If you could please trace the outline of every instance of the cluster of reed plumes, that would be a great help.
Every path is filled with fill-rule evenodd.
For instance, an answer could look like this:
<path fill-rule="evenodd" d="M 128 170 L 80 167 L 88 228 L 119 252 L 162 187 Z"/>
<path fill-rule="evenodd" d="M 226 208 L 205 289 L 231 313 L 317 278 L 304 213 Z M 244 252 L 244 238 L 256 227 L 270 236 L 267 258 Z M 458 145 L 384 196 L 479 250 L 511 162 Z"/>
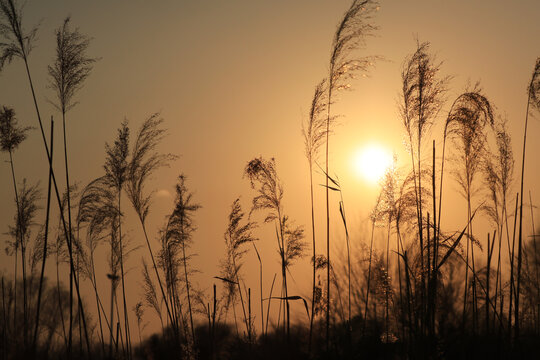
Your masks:
<path fill-rule="evenodd" d="M 377 0 L 354 0 L 339 23 L 332 42 L 327 76 L 316 84 L 309 115 L 302 129 L 309 169 L 311 204 L 311 232 L 293 222 L 283 205 L 284 190 L 275 160 L 257 157 L 247 162 L 243 173 L 255 194 L 247 216 L 238 198 L 232 202 L 224 235 L 225 250 L 212 292 L 206 293 L 195 285 L 191 250 L 198 204 L 183 173 L 177 177 L 174 205 L 157 234 L 149 233 L 146 226 L 152 198 L 149 180 L 156 171 L 171 164 L 177 156 L 157 150 L 166 134 L 160 113 L 149 115 L 134 133 L 127 120 L 121 123 L 113 142 L 106 144 L 103 173 L 82 187 L 69 179 L 66 117 L 97 59 L 87 56 L 90 39 L 71 27 L 68 17 L 56 32 L 56 57 L 48 70 L 54 105 L 62 117 L 64 169 L 53 168 L 54 123 L 51 116 L 49 137 L 45 132 L 28 62 L 38 28 L 27 31 L 23 25 L 22 10 L 14 0 L 0 0 L 0 69 L 19 58 L 24 64 L 49 169 L 45 197 L 37 184 L 17 180 L 13 155 L 32 128 L 19 125 L 15 110 L 5 105 L 0 110 L 0 146 L 9 157 L 16 209 L 5 251 L 14 258 L 14 275 L 2 275 L 2 295 L 0 359 L 31 358 L 84 358 L 97 359 L 172 358 L 189 359 L 360 358 L 409 358 L 484 357 L 490 352 L 499 357 L 540 355 L 534 344 L 540 334 L 539 244 L 535 236 L 533 207 L 524 202 L 525 152 L 528 116 L 540 113 L 540 58 L 536 62 L 528 88 L 520 177 L 514 177 L 514 159 L 510 133 L 479 84 L 469 87 L 449 105 L 447 92 L 451 78 L 441 76 L 441 65 L 431 53 L 429 43 L 417 43 L 416 50 L 402 63 L 400 112 L 411 158 L 409 167 L 398 169 L 396 163 L 385 174 L 364 238 L 349 233 L 341 184 L 329 160 L 330 136 L 339 115 L 332 112 L 337 92 L 349 89 L 356 75 L 367 72 L 378 56 L 356 56 L 377 29 L 371 21 L 378 8 Z M 447 172 L 458 184 L 466 203 L 466 220 L 460 230 L 445 229 L 443 191 Z M 310 294 L 297 294 L 290 283 L 296 260 L 311 257 L 312 273 Z M 281 274 L 274 274 L 270 288 L 264 288 L 266 254 L 259 253 L 258 241 L 276 241 Z M 318 166 L 324 177 L 326 233 L 316 233 L 314 172 Z M 346 255 L 330 253 L 341 240 L 330 238 L 330 213 L 336 211 L 345 234 Z M 126 290 L 128 268 L 141 272 L 142 299 L 127 299 Z M 123 230 L 128 205 L 136 215 L 144 242 L 137 244 Z M 258 284 L 248 284 L 242 262 L 249 251 L 258 258 Z M 107 294 L 100 293 L 104 280 L 96 276 L 96 250 L 107 249 Z M 150 316 L 160 321 L 161 332 L 144 339 L 141 334 Z M 429 142 L 434 123 L 443 121 L 442 150 Z M 492 230 L 487 235 L 472 231 L 481 216 L 489 220 Z M 138 267 L 125 263 L 139 247 L 146 255 Z M 257 239 L 256 227 L 272 227 L 275 239 Z M 56 274 L 45 274 L 47 259 L 54 259 Z M 291 316 L 291 301 L 300 304 L 297 319 Z M 532 220 L 532 237 L 525 234 L 524 221 Z M 80 292 L 84 284 L 93 294 L 84 300 Z M 375 239 L 383 239 L 384 251 L 376 251 Z M 319 239 L 324 240 L 325 253 L 316 253 Z M 56 184 L 61 172 L 65 180 L 65 191 Z M 252 292 L 257 292 L 261 304 L 252 303 Z M 261 225 L 253 220 L 263 213 Z M 39 210 L 44 210 L 44 220 L 38 219 Z M 512 192 L 519 179 L 519 192 Z M 137 320 L 130 324 L 130 312 Z"/>

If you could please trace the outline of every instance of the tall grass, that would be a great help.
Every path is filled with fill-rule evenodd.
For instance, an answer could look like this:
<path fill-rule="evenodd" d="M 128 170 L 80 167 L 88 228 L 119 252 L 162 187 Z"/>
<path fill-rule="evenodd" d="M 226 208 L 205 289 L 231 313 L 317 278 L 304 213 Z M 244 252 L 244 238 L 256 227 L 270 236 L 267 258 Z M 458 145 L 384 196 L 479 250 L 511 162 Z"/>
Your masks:
<path fill-rule="evenodd" d="M 129 129 L 127 125 L 127 121 L 123 121 L 119 129 L 113 147 L 106 143 L 106 161 L 104 166 L 106 182 L 109 182 L 110 186 L 116 190 L 116 207 L 117 213 L 116 217 L 117 223 L 115 226 L 118 232 L 118 257 L 120 268 L 120 275 L 122 290 L 123 309 L 124 319 L 124 327 L 126 338 L 127 357 L 130 358 L 131 348 L 131 344 L 130 331 L 128 317 L 128 308 L 126 300 L 124 260 L 124 245 L 122 239 L 122 222 L 121 199 L 122 190 L 127 179 L 127 174 L 128 164 L 127 160 L 129 149 Z M 69 200 L 69 192 L 68 194 L 68 202 Z M 116 276 L 115 272 L 112 276 Z"/>
<path fill-rule="evenodd" d="M 27 132 L 31 129 L 28 127 L 20 127 L 14 111 L 14 109 L 4 106 L 0 110 L 0 144 L 2 152 L 7 152 L 9 155 L 9 160 L 11 171 L 12 181 L 14 189 L 16 208 L 16 224 L 20 223 L 21 211 L 21 205 L 19 199 L 19 193 L 17 188 L 17 184 L 14 167 L 13 153 L 16 149 L 27 137 Z M 13 244 L 13 248 L 15 257 L 14 283 L 17 281 L 17 258 L 19 248 L 23 241 L 21 236 L 24 235 L 20 232 L 16 234 L 20 238 L 16 238 Z M 15 312 L 17 309 L 16 286 L 15 289 L 14 306 Z M 16 318 L 14 315 L 14 328 L 16 328 Z"/>
<path fill-rule="evenodd" d="M 485 128 L 489 126 L 494 127 L 494 118 L 492 106 L 489 101 L 482 93 L 477 83 L 474 89 L 467 91 L 454 102 L 445 125 L 445 135 L 454 141 L 455 156 L 453 160 L 456 164 L 454 174 L 467 203 L 467 219 L 471 219 L 473 196 L 475 192 L 474 185 L 475 179 L 479 176 L 486 150 L 486 139 Z M 467 230 L 467 250 L 466 259 L 468 265 L 469 259 L 469 248 L 473 272 L 476 272 L 474 249 L 476 241 L 473 236 L 472 223 L 469 223 Z M 472 290 L 472 297 L 473 331 L 477 330 L 478 314 L 476 287 L 473 279 Z M 465 273 L 465 280 L 463 318 L 465 322 L 468 284 L 468 266 Z"/>
<path fill-rule="evenodd" d="M 523 193 L 525 169 L 525 163 L 526 145 L 528 120 L 530 109 L 540 111 L 540 58 L 537 58 L 535 66 L 528 88 L 527 106 L 526 111 L 523 142 L 523 148 L 521 170 L 520 192 L 519 215 L 518 251 L 517 262 L 517 284 L 515 304 L 515 339 L 519 338 L 520 332 L 519 303 L 521 280 L 522 257 L 523 219 Z"/>
<path fill-rule="evenodd" d="M 77 104 L 74 100 L 75 93 L 79 90 L 90 73 L 92 65 L 95 60 L 86 56 L 86 51 L 89 45 L 90 39 L 79 33 L 78 28 L 73 31 L 69 27 L 70 19 L 68 16 L 64 21 L 62 27 L 55 31 L 57 48 L 56 49 L 56 57 L 53 65 L 48 67 L 48 71 L 51 79 L 49 87 L 53 89 L 57 99 L 51 103 L 62 113 L 62 122 L 64 153 L 65 176 L 66 180 L 68 214 L 68 233 L 70 237 L 68 242 L 68 246 L 72 247 L 73 239 L 71 238 L 72 230 L 71 203 L 68 158 L 68 153 L 66 131 L 66 112 L 72 108 Z M 72 332 L 72 302 L 70 299 L 70 318 L 69 347 L 71 352 Z M 77 275 L 70 272 L 70 292 L 72 295 L 73 289 L 71 279 Z"/>
<path fill-rule="evenodd" d="M 57 48 L 55 63 L 48 68 L 57 108 L 62 112 L 66 193 L 59 194 L 53 167 L 53 137 L 46 140 L 27 60 L 38 30 L 24 31 L 21 18 L 22 10 L 13 0 L 0 0 L 0 65 L 20 57 L 25 65 L 48 160 L 49 183 L 44 226 L 37 215 L 40 204 L 37 187 L 16 181 L 13 154 L 29 130 L 18 125 L 12 108 L 0 108 L 1 149 L 9 155 L 16 207 L 8 251 L 15 254 L 13 282 L 2 274 L 1 358 L 161 358 L 169 356 L 194 359 L 291 358 L 392 358 L 453 358 L 488 356 L 537 356 L 538 318 L 538 245 L 524 240 L 527 231 L 523 224 L 524 170 L 528 116 L 540 108 L 540 59 L 536 64 L 528 90 L 520 190 L 516 195 L 514 214 L 507 214 L 514 164 L 510 135 L 503 121 L 495 123 L 493 106 L 478 86 L 467 90 L 451 104 L 442 134 L 431 133 L 445 101 L 449 78 L 440 75 L 441 65 L 431 53 L 429 43 L 417 43 L 415 52 L 405 59 L 401 74 L 401 117 L 412 161 L 401 170 L 395 163 L 386 173 L 370 219 L 371 232 L 350 230 L 339 179 L 330 177 L 329 141 L 336 119 L 334 107 L 337 91 L 351 88 L 350 79 L 367 69 L 375 58 L 355 56 L 376 29 L 370 22 L 378 7 L 375 1 L 353 1 L 338 25 L 333 41 L 327 78 L 316 85 L 308 118 L 302 125 L 304 145 L 309 167 L 312 263 L 309 279 L 312 306 L 294 284 L 302 281 L 293 265 L 307 253 L 304 228 L 294 223 L 284 209 L 284 186 L 278 175 L 275 160 L 258 157 L 250 160 L 243 171 L 255 192 L 247 218 L 237 198 L 231 206 L 224 236 L 226 253 L 217 279 L 225 286 L 219 298 L 215 284 L 209 292 L 197 287 L 191 244 L 195 239 L 195 215 L 200 207 L 186 183 L 186 175 L 179 175 L 173 209 L 165 218 L 165 225 L 157 234 L 159 251 L 154 253 L 147 228 L 153 192 L 152 176 L 176 157 L 158 150 L 166 134 L 160 114 L 149 115 L 135 133 L 122 121 L 113 143 L 106 144 L 104 173 L 86 185 L 79 196 L 69 177 L 66 118 L 96 59 L 85 56 L 90 39 L 71 29 L 69 17 L 56 32 Z M 273 223 L 281 273 L 281 293 L 274 294 L 275 274 L 267 298 L 263 298 L 263 256 L 256 245 L 254 213 L 264 213 L 264 223 Z M 130 221 L 122 197 L 127 196 L 142 227 L 151 266 L 142 258 L 141 300 L 129 299 L 128 256 L 135 247 L 126 235 L 125 224 Z M 466 222 L 457 230 L 448 229 L 449 200 L 443 204 L 443 179 L 445 171 L 453 173 L 467 201 Z M 339 210 L 345 230 L 346 251 L 341 257 L 330 248 L 330 191 L 340 192 Z M 259 261 L 260 313 L 253 307 L 245 260 L 250 242 Z M 313 165 L 318 165 L 321 146 L 325 145 L 326 211 L 316 210 Z M 106 244 L 110 289 L 110 309 L 104 308 L 98 256 Z M 490 220 L 486 252 L 482 255 L 471 224 L 479 217 Z M 317 253 L 316 215 L 326 213 L 326 255 Z M 88 281 L 97 312 L 92 322 L 86 314 L 80 287 Z M 66 263 L 77 293 L 78 306 L 73 310 L 73 295 L 61 286 Z M 57 227 L 49 225 L 52 185 L 56 194 L 59 209 Z M 161 332 L 146 338 L 141 335 L 152 316 L 160 320 Z M 56 284 L 45 277 L 45 260 L 52 255 L 56 259 Z M 130 310 L 136 318 L 140 344 L 136 347 L 129 323 Z M 270 319 L 272 299 L 280 302 L 276 322 Z M 443 139 L 439 171 L 435 144 L 439 134 Z M 243 326 L 238 330 L 236 305 L 239 299 Z M 232 306 L 236 335 L 226 319 Z M 432 153 L 426 155 L 426 143 L 434 135 Z M 255 331 L 255 317 L 260 316 L 261 333 Z M 508 260 L 504 254 L 502 237 L 506 236 Z M 482 178 L 483 191 L 474 193 Z M 508 223 L 514 215 L 513 235 Z M 42 263 L 38 290 L 37 270 Z M 116 296 L 122 286 L 122 298 Z"/>
<path fill-rule="evenodd" d="M 317 160 L 321 146 L 323 145 L 325 138 L 327 126 L 324 114 L 327 103 L 325 97 L 327 93 L 326 86 L 326 79 L 323 79 L 316 87 L 313 97 L 308 118 L 306 122 L 302 124 L 302 133 L 304 138 L 305 152 L 308 161 L 309 169 L 310 192 L 311 210 L 312 240 L 312 262 L 313 266 L 311 311 L 309 348 L 311 353 L 311 346 L 313 331 L 313 327 L 315 304 L 316 278 L 316 244 L 315 221 L 314 196 L 313 177 L 313 165 Z"/>
<path fill-rule="evenodd" d="M 190 321 L 191 335 L 191 342 L 195 344 L 195 335 L 191 297 L 190 292 L 191 284 L 189 280 L 188 262 L 191 257 L 187 255 L 187 249 L 191 246 L 193 233 L 196 229 L 193 220 L 194 214 L 201 206 L 193 202 L 193 194 L 189 192 L 185 183 L 186 177 L 183 174 L 178 177 L 178 182 L 176 186 L 176 195 L 174 208 L 171 214 L 168 218 L 166 236 L 176 244 L 181 252 L 179 261 L 184 270 L 184 275 L 187 301 Z M 169 252 L 173 257 L 169 262 L 175 262 L 174 256 Z"/>
<path fill-rule="evenodd" d="M 324 133 L 326 139 L 325 160 L 325 173 L 329 175 L 329 138 L 333 117 L 331 111 L 331 106 L 333 102 L 333 94 L 337 91 L 350 88 L 349 80 L 359 71 L 365 71 L 375 58 L 371 57 L 357 57 L 351 53 L 365 45 L 365 39 L 373 33 L 376 28 L 371 22 L 372 15 L 378 8 L 378 2 L 374 0 L 354 0 L 339 23 L 333 38 L 329 63 L 328 86 L 328 92 L 326 108 L 326 129 Z M 331 262 L 330 251 L 330 225 L 329 180 L 327 176 L 325 181 L 326 201 L 326 257 L 329 265 L 327 271 L 326 336 L 327 351 L 329 350 L 330 332 L 330 314 L 331 310 L 330 275 Z"/>
<path fill-rule="evenodd" d="M 253 198 L 251 212 L 255 211 L 264 210 L 268 211 L 264 220 L 264 223 L 275 222 L 276 226 L 276 233 L 278 245 L 278 251 L 281 260 L 282 282 L 282 291 L 284 295 L 280 297 L 284 303 L 284 331 L 289 342 L 290 337 L 290 313 L 289 296 L 287 282 L 287 274 L 292 263 L 303 255 L 305 249 L 303 229 L 292 224 L 287 215 L 285 215 L 282 207 L 283 189 L 281 182 L 277 174 L 274 159 L 266 160 L 261 157 L 250 161 L 245 168 L 244 172 L 245 176 L 249 178 L 252 188 L 257 189 L 257 195 Z"/>
<path fill-rule="evenodd" d="M 47 158 L 49 164 L 53 161 L 46 138 L 41 117 L 28 62 L 28 57 L 33 47 L 37 32 L 37 26 L 26 32 L 22 23 L 22 8 L 13 0 L 2 0 L 0 3 L 0 36 L 3 40 L 0 44 L 0 68 L 9 63 L 15 58 L 19 58 L 23 60 L 31 91 L 32 97 Z M 73 271 L 74 265 L 72 250 L 70 244 L 71 236 L 65 221 L 62 205 L 54 171 L 52 167 L 50 172 L 55 191 L 57 201 L 60 211 L 64 232 L 69 241 L 68 245 L 69 249 L 70 267 Z M 84 326 L 87 351 L 90 352 L 90 346 L 84 310 L 81 306 L 81 314 Z M 78 281 L 74 279 L 75 286 L 79 303 L 81 304 L 81 299 Z"/>
<path fill-rule="evenodd" d="M 224 236 L 226 247 L 226 257 L 221 263 L 221 274 L 225 283 L 226 289 L 226 310 L 230 305 L 234 306 L 235 298 L 236 294 L 239 294 L 248 338 L 250 342 L 254 333 L 251 327 L 251 319 L 246 314 L 242 293 L 240 271 L 242 264 L 242 259 L 247 252 L 245 247 L 248 243 L 252 243 L 256 239 L 252 233 L 255 223 L 248 221 L 242 225 L 244 214 L 241 207 L 239 197 L 231 204 L 231 210 L 228 219 L 228 224 Z M 261 328 L 261 332 L 264 332 L 264 321 Z M 261 307 L 261 317 L 263 317 L 263 310 Z"/>

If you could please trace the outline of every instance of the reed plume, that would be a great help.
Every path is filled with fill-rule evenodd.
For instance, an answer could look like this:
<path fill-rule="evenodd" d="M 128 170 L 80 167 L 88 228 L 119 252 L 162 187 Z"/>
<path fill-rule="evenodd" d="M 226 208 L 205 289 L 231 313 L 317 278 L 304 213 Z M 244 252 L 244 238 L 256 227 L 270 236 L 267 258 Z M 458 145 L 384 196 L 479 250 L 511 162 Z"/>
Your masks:
<path fill-rule="evenodd" d="M 413 174 L 415 183 L 418 235 L 420 251 L 421 275 L 421 307 L 422 319 L 425 311 L 425 304 L 426 285 L 424 269 L 424 243 L 422 197 L 422 184 L 421 180 L 422 168 L 422 141 L 429 132 L 444 102 L 447 89 L 448 77 L 440 77 L 440 71 L 441 63 L 437 63 L 433 55 L 429 53 L 430 44 L 417 42 L 416 52 L 406 58 L 404 62 L 401 75 L 402 81 L 402 89 L 400 111 L 403 124 L 407 134 L 408 145 L 410 149 Z M 422 321 L 422 328 L 425 323 Z"/>
<path fill-rule="evenodd" d="M 125 189 L 129 199 L 140 221 L 152 262 L 154 270 L 167 311 L 168 318 L 173 325 L 175 323 L 171 313 L 170 305 L 165 293 L 154 255 L 148 236 L 146 228 L 146 218 L 150 210 L 152 194 L 144 195 L 144 188 L 149 178 L 155 171 L 161 167 L 166 166 L 176 157 L 171 154 L 159 154 L 156 149 L 166 135 L 166 130 L 161 128 L 164 119 L 160 117 L 159 113 L 154 113 L 146 119 L 138 130 L 131 153 L 131 160 L 128 165 Z M 178 329 L 173 327 L 176 337 L 178 337 Z"/>
<path fill-rule="evenodd" d="M 245 245 L 257 240 L 251 232 L 255 227 L 255 223 L 248 221 L 243 224 L 241 223 L 245 215 L 241 207 L 239 197 L 231 204 L 231 210 L 228 219 L 228 224 L 224 236 L 226 247 L 226 257 L 221 263 L 221 275 L 230 282 L 226 282 L 226 298 L 225 308 L 228 309 L 230 305 L 234 306 L 234 301 L 237 291 L 239 295 L 242 307 L 247 334 L 250 340 L 253 332 L 251 328 L 251 320 L 247 317 L 242 293 L 241 284 L 240 270 L 242 266 L 242 259 L 247 252 Z"/>
<path fill-rule="evenodd" d="M 276 222 L 276 233 L 278 244 L 278 251 L 281 260 L 282 280 L 282 287 L 284 295 L 281 300 L 285 301 L 284 312 L 284 328 L 288 340 L 290 335 L 290 312 L 287 279 L 287 270 L 291 263 L 303 253 L 303 229 L 300 227 L 291 227 L 288 221 L 288 217 L 284 213 L 282 205 L 283 191 L 283 187 L 277 173 L 274 159 L 268 160 L 259 157 L 251 160 L 245 167 L 244 174 L 250 181 L 251 187 L 257 190 L 257 195 L 253 198 L 251 213 L 256 211 L 263 210 L 267 211 L 264 223 Z"/>
<path fill-rule="evenodd" d="M 454 160 L 456 167 L 454 174 L 458 183 L 467 202 L 467 218 L 470 219 L 472 215 L 472 206 L 473 196 L 476 191 L 474 187 L 475 180 L 479 174 L 486 149 L 486 139 L 485 128 L 494 126 L 494 118 L 492 105 L 482 92 L 478 84 L 472 90 L 467 91 L 454 102 L 445 125 L 445 133 L 454 143 Z M 469 247 L 473 273 L 476 269 L 474 252 L 472 222 L 469 222 L 467 233 L 467 252 L 466 259 L 468 265 L 469 257 Z M 473 280 L 473 330 L 475 330 L 477 322 L 477 300 L 476 287 Z M 465 320 L 466 309 L 468 280 L 468 266 L 467 264 L 465 276 L 464 304 L 463 315 Z"/>
<path fill-rule="evenodd" d="M 178 182 L 176 186 L 176 196 L 174 208 L 168 219 L 165 235 L 171 245 L 178 249 L 179 261 L 183 267 L 187 301 L 190 319 L 191 339 L 192 346 L 195 342 L 195 334 L 190 289 L 191 291 L 191 283 L 189 279 L 188 262 L 191 257 L 187 252 L 193 241 L 192 237 L 196 227 L 193 220 L 194 215 L 197 210 L 202 207 L 198 204 L 193 202 L 193 193 L 189 192 L 185 183 L 186 179 L 185 175 L 181 174 L 178 178 Z M 169 251 L 167 255 L 173 257 L 170 262 L 174 264 L 176 252 Z"/>

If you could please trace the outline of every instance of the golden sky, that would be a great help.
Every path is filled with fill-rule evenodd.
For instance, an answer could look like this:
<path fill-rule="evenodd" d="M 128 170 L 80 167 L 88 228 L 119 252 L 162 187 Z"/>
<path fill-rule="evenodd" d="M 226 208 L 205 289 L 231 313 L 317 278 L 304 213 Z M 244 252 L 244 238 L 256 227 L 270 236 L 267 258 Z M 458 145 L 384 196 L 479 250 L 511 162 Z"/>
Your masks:
<path fill-rule="evenodd" d="M 55 95 L 47 86 L 47 65 L 52 63 L 55 49 L 54 31 L 69 14 L 73 25 L 93 38 L 87 54 L 100 59 L 76 99 L 80 102 L 67 116 L 68 146 L 70 150 L 70 178 L 83 186 L 103 172 L 105 142 L 111 143 L 122 120 L 126 117 L 135 130 L 148 115 L 160 111 L 170 132 L 160 150 L 181 156 L 171 167 L 157 172 L 148 190 L 157 190 L 148 222 L 152 240 L 171 207 L 177 174 L 185 173 L 196 201 L 203 206 L 197 213 L 193 252 L 199 253 L 192 265 L 201 271 L 195 279 L 202 290 L 211 286 L 224 250 L 223 234 L 232 201 L 240 195 L 244 209 L 248 211 L 252 194 L 248 180 L 241 177 L 245 164 L 255 156 L 274 157 L 285 189 L 284 209 L 296 223 L 305 225 L 309 241 L 310 231 L 308 168 L 301 133 L 301 122 L 306 119 L 315 85 L 326 75 L 333 32 L 350 1 L 310 0 L 284 1 L 141 1 L 30 1 L 26 4 L 24 22 L 27 29 L 40 21 L 37 45 L 30 56 L 30 65 L 43 118 L 61 115 L 46 101 Z M 398 111 L 401 66 L 405 57 L 415 51 L 416 39 L 431 42 L 431 50 L 442 63 L 442 74 L 453 76 L 443 113 L 468 84 L 480 81 L 486 95 L 496 107 L 498 114 L 508 117 L 516 159 L 520 159 L 527 86 L 536 59 L 540 54 L 540 1 L 468 1 L 412 0 L 408 1 L 383 1 L 373 22 L 381 28 L 357 54 L 384 56 L 368 76 L 352 82 L 354 91 L 340 93 L 335 112 L 342 115 L 331 141 L 331 172 L 340 176 L 351 229 L 361 229 L 377 193 L 377 187 L 356 175 L 353 163 L 354 154 L 367 143 L 376 143 L 399 155 L 399 165 L 408 165 Z M 17 59 L 0 73 L 0 104 L 14 107 L 21 125 L 38 127 L 22 62 Z M 40 181 L 45 194 L 48 170 L 40 135 L 36 129 L 14 154 L 17 180 Z M 0 166 L 0 239 L 4 241 L 15 210 L 9 164 L 3 161 Z M 526 186 L 535 199 L 539 173 L 536 164 L 540 147 L 535 136 L 540 129 L 539 117 L 530 121 Z M 267 292 L 274 272 L 278 272 L 278 258 L 271 226 L 262 225 L 257 233 L 267 269 L 264 284 Z M 139 293 L 139 264 L 147 249 L 142 248 L 129 257 L 128 293 L 133 294 L 132 307 Z M 308 261 L 301 261 L 293 279 L 291 293 L 308 295 L 310 287 Z M 132 242 L 143 245 L 143 237 L 133 212 L 128 209 L 126 220 Z M 248 286 L 259 287 L 255 276 L 256 256 L 249 252 L 244 269 Z M 450 196 L 457 206 L 447 210 L 453 217 L 447 226 L 461 227 L 466 218 L 459 209 L 460 200 Z M 0 256 L 3 271 L 11 273 L 13 261 L 2 252 Z M 332 231 L 337 239 L 343 239 L 342 225 L 335 220 Z M 56 151 L 61 150 L 61 125 L 55 125 Z M 442 129 L 434 126 L 432 134 L 440 147 Z M 317 205 L 323 205 L 323 187 L 316 187 Z M 62 179 L 63 163 L 56 157 L 57 178 Z M 352 240 L 361 242 L 367 235 L 357 231 Z M 105 292 L 108 286 L 103 270 L 101 283 Z M 322 183 L 324 178 L 318 174 L 315 183 Z M 449 181 L 448 194 L 456 187 Z M 318 220 L 322 232 L 323 213 Z M 333 216 L 338 220 L 337 204 Z"/>

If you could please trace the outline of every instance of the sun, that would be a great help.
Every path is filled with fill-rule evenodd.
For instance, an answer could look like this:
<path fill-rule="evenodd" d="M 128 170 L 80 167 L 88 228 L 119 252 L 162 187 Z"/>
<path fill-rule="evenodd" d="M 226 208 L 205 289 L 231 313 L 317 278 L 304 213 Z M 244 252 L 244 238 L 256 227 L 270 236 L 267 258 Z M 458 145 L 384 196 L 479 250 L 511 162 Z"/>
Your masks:
<path fill-rule="evenodd" d="M 377 144 L 370 144 L 358 150 L 354 158 L 354 167 L 358 175 L 362 177 L 370 183 L 375 184 L 383 177 L 387 169 L 392 166 L 393 157 L 390 151 Z"/>

